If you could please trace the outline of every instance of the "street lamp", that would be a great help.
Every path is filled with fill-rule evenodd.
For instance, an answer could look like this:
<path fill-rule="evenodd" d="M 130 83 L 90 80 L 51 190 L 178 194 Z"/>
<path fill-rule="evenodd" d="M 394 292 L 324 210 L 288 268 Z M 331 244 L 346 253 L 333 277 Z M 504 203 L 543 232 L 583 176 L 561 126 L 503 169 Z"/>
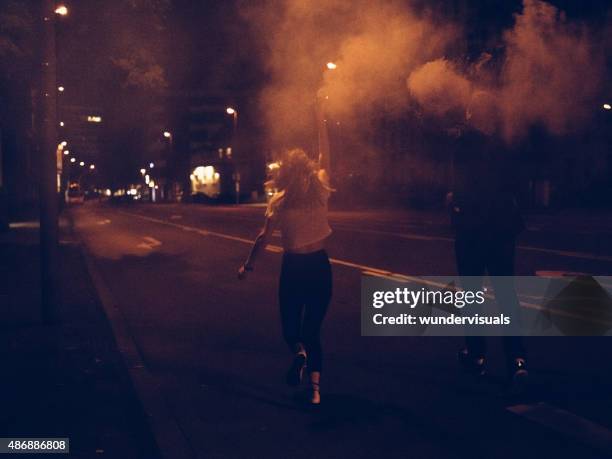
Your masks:
<path fill-rule="evenodd" d="M 57 14 L 61 16 L 66 16 L 68 13 L 68 8 L 64 5 L 60 5 L 53 11 Z"/>
<path fill-rule="evenodd" d="M 236 133 L 237 131 L 238 111 L 238 110 L 232 107 L 227 107 L 226 109 L 226 113 L 233 116 L 233 140 L 235 144 Z M 233 147 L 235 147 L 234 144 Z"/>
<path fill-rule="evenodd" d="M 57 86 L 59 87 L 57 88 L 59 92 L 63 92 L 65 91 L 65 87 L 61 86 Z"/>
<path fill-rule="evenodd" d="M 78 164 L 82 167 L 85 166 L 85 162 L 82 161 Z"/>
<path fill-rule="evenodd" d="M 142 168 L 140 170 L 141 175 L 142 175 L 144 176 L 146 172 L 146 169 Z"/>
<path fill-rule="evenodd" d="M 334 62 L 328 62 L 326 65 L 327 69 L 330 70 L 334 70 L 338 67 L 337 66 Z"/>
<path fill-rule="evenodd" d="M 164 137 L 169 139 L 173 137 L 172 136 L 171 132 L 168 131 L 164 131 L 163 134 Z"/>
<path fill-rule="evenodd" d="M 76 161 L 76 160 L 74 157 L 70 159 L 71 164 L 72 163 L 75 163 Z"/>
<path fill-rule="evenodd" d="M 608 103 L 604 103 L 606 104 L 603 104 L 603 109 L 606 110 L 612 110 L 612 105 Z"/>
<path fill-rule="evenodd" d="M 153 169 L 155 165 L 154 164 L 152 161 L 150 164 L 149 162 L 149 166 L 152 170 Z"/>
<path fill-rule="evenodd" d="M 64 150 L 64 155 L 69 155 L 70 151 L 68 150 Z"/>
<path fill-rule="evenodd" d="M 89 170 L 94 170 L 95 169 L 95 165 L 93 164 L 91 164 L 89 168 L 91 169 Z"/>

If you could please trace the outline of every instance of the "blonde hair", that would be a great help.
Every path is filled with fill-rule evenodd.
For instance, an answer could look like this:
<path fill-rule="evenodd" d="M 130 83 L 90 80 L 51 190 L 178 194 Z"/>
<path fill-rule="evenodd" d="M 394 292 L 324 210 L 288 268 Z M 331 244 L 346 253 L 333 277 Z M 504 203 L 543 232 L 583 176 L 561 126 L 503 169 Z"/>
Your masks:
<path fill-rule="evenodd" d="M 286 151 L 279 162 L 279 166 L 274 177 L 266 184 L 279 190 L 275 199 L 278 200 L 278 206 L 285 208 L 299 208 L 323 205 L 333 189 L 329 185 L 326 180 L 322 179 L 319 168 L 317 163 L 311 160 L 306 153 L 301 149 L 297 148 Z"/>

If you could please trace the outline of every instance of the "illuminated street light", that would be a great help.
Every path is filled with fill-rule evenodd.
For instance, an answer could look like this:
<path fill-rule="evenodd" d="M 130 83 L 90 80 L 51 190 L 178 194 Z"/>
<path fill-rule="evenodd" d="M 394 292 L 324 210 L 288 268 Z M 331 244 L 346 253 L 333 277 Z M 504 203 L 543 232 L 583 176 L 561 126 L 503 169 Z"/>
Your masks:
<path fill-rule="evenodd" d="M 64 155 L 69 155 L 70 151 L 69 150 L 65 150 L 64 153 Z"/>
<path fill-rule="evenodd" d="M 71 163 L 75 163 L 76 161 L 76 159 L 75 158 L 71 158 L 70 161 Z"/>
<path fill-rule="evenodd" d="M 604 103 L 606 104 L 603 104 L 603 109 L 608 110 L 612 110 L 612 105 L 608 103 Z"/>
<path fill-rule="evenodd" d="M 65 125 L 66 124 L 62 121 L 59 123 L 60 127 L 64 127 Z"/>
<path fill-rule="evenodd" d="M 63 147 L 67 146 L 67 140 L 66 142 L 65 140 L 61 142 L 60 145 Z"/>
<path fill-rule="evenodd" d="M 82 167 L 85 166 L 85 162 L 82 161 L 78 164 Z"/>
<path fill-rule="evenodd" d="M 171 138 L 172 136 L 172 134 L 168 131 L 164 131 L 163 134 L 164 137 L 167 138 Z"/>
<path fill-rule="evenodd" d="M 141 175 L 145 175 L 146 171 L 146 169 L 142 168 L 140 170 Z"/>
<path fill-rule="evenodd" d="M 154 168 L 154 163 L 152 162 L 148 164 L 150 165 L 149 166 L 151 169 Z"/>
<path fill-rule="evenodd" d="M 231 115 L 234 115 L 237 111 L 237 110 L 231 107 L 228 107 L 226 110 L 227 113 Z"/>
<path fill-rule="evenodd" d="M 330 70 L 334 70 L 338 67 L 337 66 L 334 62 L 328 62 L 326 65 L 327 69 Z"/>
<path fill-rule="evenodd" d="M 91 115 L 87 116 L 87 121 L 91 123 L 101 123 L 102 121 L 102 117 L 98 115 Z"/>
<path fill-rule="evenodd" d="M 64 92 L 65 90 L 66 89 L 62 86 L 59 86 L 58 89 L 59 92 Z"/>
<path fill-rule="evenodd" d="M 89 170 L 94 170 L 95 169 L 95 165 L 93 164 L 91 164 L 89 168 L 91 169 Z"/>
<path fill-rule="evenodd" d="M 66 16 L 68 13 L 68 8 L 64 5 L 60 5 L 53 11 L 57 14 L 61 16 Z"/>

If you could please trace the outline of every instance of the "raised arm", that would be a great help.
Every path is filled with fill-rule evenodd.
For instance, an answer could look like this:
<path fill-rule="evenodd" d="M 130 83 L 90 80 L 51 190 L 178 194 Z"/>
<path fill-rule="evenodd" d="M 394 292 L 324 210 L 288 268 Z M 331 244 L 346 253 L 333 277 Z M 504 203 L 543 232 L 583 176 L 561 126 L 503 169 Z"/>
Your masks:
<path fill-rule="evenodd" d="M 316 113 L 318 137 L 319 158 L 319 167 L 326 171 L 327 175 L 330 176 L 330 149 L 327 125 L 325 117 L 325 103 L 326 99 L 325 96 L 318 96 L 316 104 Z"/>

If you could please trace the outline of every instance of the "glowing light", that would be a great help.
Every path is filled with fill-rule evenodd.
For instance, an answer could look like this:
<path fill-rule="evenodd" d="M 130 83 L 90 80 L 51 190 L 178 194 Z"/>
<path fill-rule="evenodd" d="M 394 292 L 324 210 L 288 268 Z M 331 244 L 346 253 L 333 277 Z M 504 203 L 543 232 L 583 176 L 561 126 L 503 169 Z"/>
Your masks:
<path fill-rule="evenodd" d="M 101 123 L 102 121 L 102 117 L 97 115 L 91 115 L 87 116 L 87 121 L 93 123 Z"/>
<path fill-rule="evenodd" d="M 82 167 L 85 166 L 85 162 L 82 161 L 78 164 Z"/>
<path fill-rule="evenodd" d="M 95 165 L 93 164 L 91 164 L 89 168 L 92 170 L 96 169 L 95 168 Z"/>
<path fill-rule="evenodd" d="M 332 70 L 336 69 L 337 67 L 337 65 L 333 62 L 328 62 L 326 65 L 327 69 Z"/>
<path fill-rule="evenodd" d="M 150 180 L 150 183 L 149 181 L 148 185 L 150 188 L 154 188 L 155 187 L 155 183 L 154 180 Z"/>
<path fill-rule="evenodd" d="M 150 182 L 150 177 L 147 173 L 147 175 L 145 175 L 145 184 L 149 184 Z"/>
<path fill-rule="evenodd" d="M 63 147 L 67 146 L 67 141 L 63 141 L 59 144 Z"/>
<path fill-rule="evenodd" d="M 603 105 L 603 109 L 608 110 L 612 110 L 612 105 L 607 103 L 606 103 L 604 104 Z"/>
<path fill-rule="evenodd" d="M 64 155 L 69 155 L 70 151 L 69 150 L 65 150 L 64 153 Z"/>
<path fill-rule="evenodd" d="M 62 121 L 58 124 L 62 127 L 64 127 L 65 123 Z"/>
<path fill-rule="evenodd" d="M 154 163 L 152 162 L 148 164 L 150 165 L 149 166 L 151 169 L 154 168 Z"/>
<path fill-rule="evenodd" d="M 280 164 L 278 162 L 274 162 L 269 164 L 268 165 L 268 169 L 273 170 L 280 168 Z"/>
<path fill-rule="evenodd" d="M 62 86 L 59 86 L 58 89 L 59 92 L 64 92 L 65 90 L 66 89 Z"/>
<path fill-rule="evenodd" d="M 141 175 L 145 175 L 146 171 L 146 169 L 142 168 L 140 170 Z"/>
<path fill-rule="evenodd" d="M 57 14 L 62 16 L 66 16 L 68 13 L 68 8 L 64 5 L 60 5 L 53 11 Z"/>
<path fill-rule="evenodd" d="M 168 131 L 164 131 L 163 134 L 164 137 L 167 138 L 171 138 L 172 136 L 172 134 Z"/>
<path fill-rule="evenodd" d="M 235 114 L 236 113 L 236 109 L 232 108 L 233 107 L 228 107 L 226 110 L 227 113 L 231 115 Z"/>
<path fill-rule="evenodd" d="M 199 166 L 194 169 L 190 175 L 191 185 L 193 193 L 200 193 L 212 198 L 218 197 L 221 191 L 220 186 L 220 173 L 215 170 L 214 166 L 208 165 L 210 166 Z"/>
<path fill-rule="evenodd" d="M 71 163 L 75 163 L 76 161 L 76 159 L 75 158 L 71 158 L 70 161 Z"/>

